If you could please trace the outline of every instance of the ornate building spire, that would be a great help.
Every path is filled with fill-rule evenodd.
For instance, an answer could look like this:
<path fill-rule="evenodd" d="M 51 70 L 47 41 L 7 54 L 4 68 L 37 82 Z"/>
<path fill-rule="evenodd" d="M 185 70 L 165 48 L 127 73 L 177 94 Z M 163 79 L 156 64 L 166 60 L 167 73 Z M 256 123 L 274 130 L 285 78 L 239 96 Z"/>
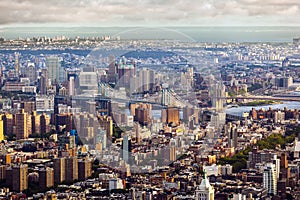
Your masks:
<path fill-rule="evenodd" d="M 203 178 L 200 185 L 197 187 L 196 191 L 195 200 L 214 200 L 214 188 L 211 186 L 207 177 L 207 173 L 205 169 L 203 171 Z"/>

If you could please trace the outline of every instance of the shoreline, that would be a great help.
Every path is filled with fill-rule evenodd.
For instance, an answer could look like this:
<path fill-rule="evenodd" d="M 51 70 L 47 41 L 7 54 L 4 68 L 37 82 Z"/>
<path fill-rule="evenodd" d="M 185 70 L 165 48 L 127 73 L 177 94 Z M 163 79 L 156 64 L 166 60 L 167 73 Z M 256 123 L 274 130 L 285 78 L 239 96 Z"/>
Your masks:
<path fill-rule="evenodd" d="M 253 101 L 245 103 L 237 103 L 237 105 L 242 107 L 243 106 L 265 106 L 270 105 L 283 104 L 283 102 L 281 101 L 265 100 L 259 100 L 257 101 Z"/>

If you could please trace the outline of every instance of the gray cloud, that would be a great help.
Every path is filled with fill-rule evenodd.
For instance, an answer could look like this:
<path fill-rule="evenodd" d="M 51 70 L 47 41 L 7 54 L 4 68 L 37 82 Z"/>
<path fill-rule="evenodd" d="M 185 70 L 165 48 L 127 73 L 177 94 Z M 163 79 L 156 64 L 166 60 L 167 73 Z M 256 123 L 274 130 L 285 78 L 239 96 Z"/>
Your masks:
<path fill-rule="evenodd" d="M 297 0 L 263 0 L 199 0 L 195 1 L 189 0 L 139 0 L 135 1 L 131 0 L 0 0 L 0 24 L 4 25 L 15 24 L 41 23 L 76 24 L 86 25 L 91 24 L 102 26 L 121 26 L 132 25 L 136 26 L 143 25 L 224 25 L 241 25 L 245 24 L 256 25 L 289 24 L 298 25 L 297 19 L 300 15 L 300 2 Z"/>

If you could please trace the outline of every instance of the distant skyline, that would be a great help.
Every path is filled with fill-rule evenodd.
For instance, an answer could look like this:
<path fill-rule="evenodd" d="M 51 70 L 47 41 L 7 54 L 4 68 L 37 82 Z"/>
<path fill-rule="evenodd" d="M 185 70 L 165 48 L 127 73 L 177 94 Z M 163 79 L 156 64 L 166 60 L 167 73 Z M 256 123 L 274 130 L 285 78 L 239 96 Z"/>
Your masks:
<path fill-rule="evenodd" d="M 96 26 L 100 27 L 104 26 L 108 27 L 119 26 L 217 26 L 299 26 L 300 10 L 300 2 L 297 0 L 234 0 L 193 0 L 139 0 L 135 1 L 131 0 L 0 0 L 0 27 L 43 26 Z"/>

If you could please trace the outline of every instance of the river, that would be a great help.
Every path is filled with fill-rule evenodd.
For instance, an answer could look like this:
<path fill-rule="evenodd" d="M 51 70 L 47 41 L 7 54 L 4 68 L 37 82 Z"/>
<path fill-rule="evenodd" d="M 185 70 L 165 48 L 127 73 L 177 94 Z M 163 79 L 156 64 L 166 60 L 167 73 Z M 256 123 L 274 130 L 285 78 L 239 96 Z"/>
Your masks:
<path fill-rule="evenodd" d="M 280 104 L 276 104 L 260 106 L 243 106 L 232 108 L 230 108 L 226 109 L 226 113 L 229 114 L 238 116 L 242 116 L 242 113 L 245 112 L 250 112 L 251 109 L 254 108 L 257 110 L 262 109 L 260 108 L 269 109 L 269 107 L 272 107 L 272 109 L 284 109 L 286 106 L 289 109 L 299 109 L 300 111 L 300 102 L 291 101 L 287 101 Z"/>

